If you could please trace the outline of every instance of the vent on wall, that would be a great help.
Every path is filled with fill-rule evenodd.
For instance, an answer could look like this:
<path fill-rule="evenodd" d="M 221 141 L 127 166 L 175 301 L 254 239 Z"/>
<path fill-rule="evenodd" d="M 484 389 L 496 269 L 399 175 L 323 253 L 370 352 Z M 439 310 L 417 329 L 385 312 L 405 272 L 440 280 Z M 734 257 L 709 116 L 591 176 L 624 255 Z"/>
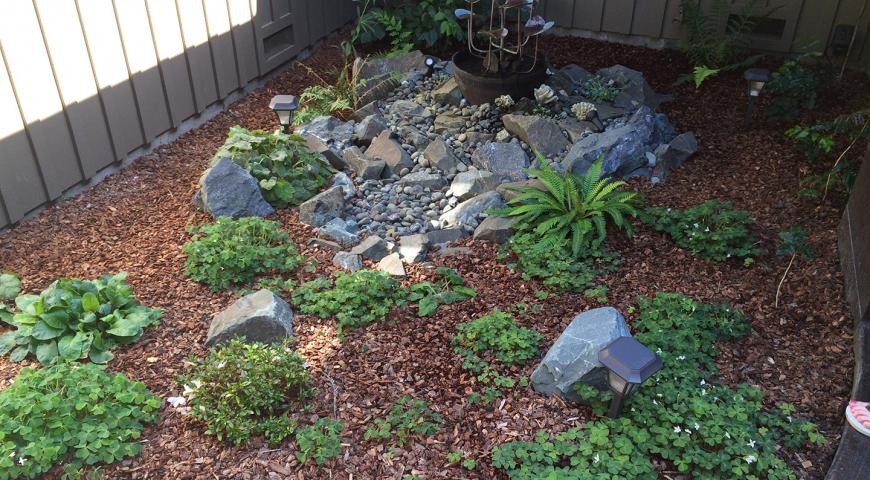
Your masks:
<path fill-rule="evenodd" d="M 264 54 L 267 59 L 280 54 L 284 51 L 293 46 L 295 37 L 292 24 L 275 33 L 263 39 Z"/>
<path fill-rule="evenodd" d="M 759 17 L 749 17 L 751 21 L 755 24 L 751 34 L 754 36 L 778 39 L 782 38 L 786 28 L 787 20 L 781 18 Z M 740 22 L 740 16 L 736 14 L 731 14 L 728 19 L 729 26 L 733 22 Z"/>

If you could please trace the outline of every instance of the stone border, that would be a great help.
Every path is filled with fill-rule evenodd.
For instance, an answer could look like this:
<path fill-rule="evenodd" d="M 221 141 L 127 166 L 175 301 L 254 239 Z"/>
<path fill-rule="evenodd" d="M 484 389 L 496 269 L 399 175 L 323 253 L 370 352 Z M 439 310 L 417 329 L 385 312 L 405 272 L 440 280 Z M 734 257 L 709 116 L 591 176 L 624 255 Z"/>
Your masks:
<path fill-rule="evenodd" d="M 851 399 L 862 401 L 870 401 L 870 309 L 867 302 L 870 297 L 870 215 L 867 214 L 866 207 L 870 202 L 870 149 L 869 147 L 839 227 L 838 238 L 841 265 L 845 278 L 846 296 L 855 322 L 854 341 L 855 363 L 854 377 Z M 870 438 L 858 432 L 846 422 L 837 452 L 826 476 L 827 480 L 853 480 L 865 478 L 870 470 Z"/>

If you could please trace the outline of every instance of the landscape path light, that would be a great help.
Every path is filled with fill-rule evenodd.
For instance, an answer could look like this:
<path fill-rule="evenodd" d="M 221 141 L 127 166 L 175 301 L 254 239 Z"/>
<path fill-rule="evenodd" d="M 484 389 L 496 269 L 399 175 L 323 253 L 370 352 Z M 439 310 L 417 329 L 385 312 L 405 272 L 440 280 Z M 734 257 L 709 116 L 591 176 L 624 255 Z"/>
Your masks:
<path fill-rule="evenodd" d="M 431 76 L 434 72 L 437 61 L 435 57 L 430 56 L 426 56 L 424 62 L 426 66 L 427 70 L 427 75 Z"/>
<path fill-rule="evenodd" d="M 634 338 L 626 335 L 615 340 L 599 351 L 598 360 L 608 369 L 608 383 L 614 394 L 608 415 L 614 419 L 619 416 L 626 399 L 634 393 L 643 382 L 662 368 L 662 361 L 655 353 Z"/>
<path fill-rule="evenodd" d="M 748 103 L 746 113 L 744 120 L 744 127 L 749 127 L 751 123 L 753 108 L 757 98 L 761 93 L 765 84 L 771 80 L 771 74 L 769 70 L 761 68 L 749 68 L 744 73 L 744 77 L 748 83 Z"/>
<path fill-rule="evenodd" d="M 275 113 L 282 128 L 285 133 L 290 133 L 290 128 L 294 111 L 296 110 L 298 105 L 296 96 L 292 95 L 276 95 L 271 100 L 270 107 Z"/>

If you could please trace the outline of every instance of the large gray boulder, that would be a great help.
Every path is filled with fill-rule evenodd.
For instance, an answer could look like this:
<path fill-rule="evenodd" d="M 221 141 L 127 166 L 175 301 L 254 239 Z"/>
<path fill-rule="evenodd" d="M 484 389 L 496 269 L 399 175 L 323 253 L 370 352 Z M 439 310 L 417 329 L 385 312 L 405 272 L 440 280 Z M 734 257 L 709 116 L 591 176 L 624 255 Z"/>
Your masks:
<path fill-rule="evenodd" d="M 509 202 L 521 194 L 520 190 L 528 187 L 532 187 L 546 192 L 546 185 L 540 180 L 536 178 L 531 179 L 515 182 L 503 183 L 496 188 L 496 191 L 501 194 L 502 198 L 507 202 Z"/>
<path fill-rule="evenodd" d="M 399 238 L 399 253 L 403 261 L 407 263 L 414 263 L 423 261 L 425 258 L 430 244 L 430 240 L 426 234 L 415 234 L 404 236 Z"/>
<path fill-rule="evenodd" d="M 425 148 L 422 154 L 424 158 L 432 168 L 436 168 L 443 172 L 448 172 L 457 167 L 458 161 L 451 148 L 446 144 L 442 138 L 438 137 Z"/>
<path fill-rule="evenodd" d="M 647 153 L 652 153 L 659 144 L 669 142 L 676 134 L 663 114 L 657 114 L 647 107 L 643 106 L 636 111 L 626 124 L 597 133 L 588 135 L 574 145 L 562 161 L 564 167 L 582 176 L 594 162 L 603 154 L 602 176 L 610 176 L 623 177 L 649 164 Z"/>
<path fill-rule="evenodd" d="M 207 335 L 206 346 L 210 347 L 229 340 L 235 337 L 244 337 L 247 342 L 277 343 L 293 335 L 293 312 L 288 304 L 267 288 L 241 298 L 224 310 L 213 317 Z"/>
<path fill-rule="evenodd" d="M 390 130 L 385 130 L 372 141 L 370 146 L 365 153 L 366 158 L 373 160 L 382 160 L 385 164 L 385 168 L 389 174 L 398 174 L 402 169 L 406 168 L 410 170 L 415 165 L 411 157 L 392 136 Z"/>
<path fill-rule="evenodd" d="M 358 242 L 358 238 L 357 234 L 358 228 L 356 224 L 341 218 L 333 218 L 324 225 L 316 229 L 318 233 L 338 243 L 344 247 L 350 247 L 354 245 Z"/>
<path fill-rule="evenodd" d="M 528 176 L 525 170 L 531 165 L 528 156 L 518 142 L 502 143 L 488 142 L 474 152 L 471 158 L 472 163 L 480 169 L 489 171 L 503 179 L 513 181 L 525 180 Z"/>
<path fill-rule="evenodd" d="M 389 250 L 387 242 L 383 239 L 377 236 L 369 236 L 353 248 L 350 253 L 358 255 L 374 261 L 379 261 L 389 254 Z"/>
<path fill-rule="evenodd" d="M 585 382 L 602 389 L 606 388 L 606 371 L 598 359 L 599 351 L 618 338 L 624 336 L 630 336 L 630 332 L 623 316 L 613 307 L 604 307 L 587 311 L 576 316 L 551 347 L 540 364 L 530 377 L 533 387 L 537 392 L 547 395 L 556 395 L 568 401 L 577 402 L 581 401 L 572 386 L 579 381 Z"/>
<path fill-rule="evenodd" d="M 340 251 L 335 254 L 332 261 L 333 265 L 344 269 L 352 273 L 362 269 L 362 261 L 359 255 L 353 254 L 354 253 Z"/>
<path fill-rule="evenodd" d="M 499 244 L 505 243 L 515 233 L 514 226 L 516 219 L 515 217 L 510 217 L 490 216 L 483 220 L 475 230 L 473 236 L 474 240 L 481 240 L 490 241 Z"/>
<path fill-rule="evenodd" d="M 432 116 L 432 112 L 422 106 L 413 100 L 397 100 L 389 106 L 389 113 L 403 119 L 427 118 Z"/>
<path fill-rule="evenodd" d="M 561 128 L 551 119 L 532 115 L 523 115 L 510 114 L 502 116 L 502 121 L 506 130 L 512 134 L 518 136 L 535 151 L 546 157 L 552 157 L 558 155 L 570 145 Z"/>
<path fill-rule="evenodd" d="M 587 70 L 575 64 L 569 64 L 559 70 L 559 72 L 566 76 L 575 84 L 580 84 L 586 81 L 591 75 Z"/>
<path fill-rule="evenodd" d="M 658 108 L 660 104 L 671 100 L 672 97 L 658 94 L 652 89 L 645 79 L 642 73 L 621 65 L 616 65 L 599 70 L 596 74 L 606 80 L 613 80 L 616 85 L 620 88 L 620 92 L 612 103 L 617 107 L 624 108 L 632 108 L 635 103 L 646 106 L 653 109 Z"/>
<path fill-rule="evenodd" d="M 353 125 L 348 122 L 344 122 L 332 116 L 320 116 L 310 122 L 297 128 L 296 133 L 305 139 L 307 147 L 312 151 L 323 154 L 329 163 L 335 168 L 340 169 L 345 167 L 343 160 L 343 150 L 350 146 L 353 134 Z"/>
<path fill-rule="evenodd" d="M 693 132 L 686 132 L 677 136 L 668 144 L 664 144 L 655 150 L 657 171 L 661 171 L 663 176 L 675 169 L 679 167 L 698 150 L 698 142 Z"/>
<path fill-rule="evenodd" d="M 454 196 L 463 201 L 483 193 L 494 190 L 500 185 L 500 178 L 492 173 L 484 170 L 475 170 L 458 173 L 454 178 L 448 191 L 448 195 Z"/>
<path fill-rule="evenodd" d="M 318 227 L 325 225 L 331 220 L 340 217 L 344 206 L 344 195 L 341 187 L 335 186 L 316 195 L 303 203 L 299 207 L 299 220 L 307 225 Z"/>
<path fill-rule="evenodd" d="M 471 231 L 478 226 L 480 217 L 489 209 L 502 208 L 506 206 L 500 194 L 494 191 L 490 191 L 469 199 L 457 205 L 452 209 L 442 214 L 439 218 L 439 224 L 441 229 L 445 228 L 458 227 L 465 228 Z"/>
<path fill-rule="evenodd" d="M 357 124 L 354 128 L 354 136 L 359 143 L 367 145 L 382 132 L 388 128 L 386 121 L 380 113 L 375 113 L 366 117 Z"/>
<path fill-rule="evenodd" d="M 214 217 L 223 216 L 229 216 L 235 218 L 250 216 L 267 216 L 274 212 L 273 207 L 265 201 L 257 181 L 250 173 L 230 159 L 225 157 L 220 159 L 202 174 L 199 182 L 200 188 L 196 193 L 193 200 L 194 204 Z"/>

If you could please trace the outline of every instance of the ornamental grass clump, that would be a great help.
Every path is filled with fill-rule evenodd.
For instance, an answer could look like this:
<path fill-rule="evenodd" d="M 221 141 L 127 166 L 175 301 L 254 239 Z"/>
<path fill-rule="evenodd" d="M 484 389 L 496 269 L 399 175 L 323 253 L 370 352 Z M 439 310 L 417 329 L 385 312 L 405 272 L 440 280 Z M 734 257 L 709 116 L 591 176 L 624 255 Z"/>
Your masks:
<path fill-rule="evenodd" d="M 85 358 L 94 363 L 106 363 L 115 356 L 110 351 L 119 345 L 132 343 L 142 335 L 144 328 L 158 323 L 163 310 L 142 306 L 134 299 L 132 287 L 126 283 L 126 272 L 111 276 L 104 276 L 96 280 L 58 279 L 38 295 L 20 295 L 15 298 L 15 308 L 0 307 L 0 319 L 17 329 L 0 336 L 0 355 L 10 354 L 10 361 L 19 362 L 32 353 L 41 364 L 49 365 L 57 361 L 74 361 Z"/>
<path fill-rule="evenodd" d="M 306 261 L 298 252 L 294 243 L 287 232 L 281 230 L 278 222 L 266 220 L 256 217 L 244 217 L 236 220 L 229 217 L 221 216 L 214 223 L 188 227 L 188 232 L 193 234 L 191 240 L 183 246 L 182 251 L 188 256 L 185 265 L 187 274 L 192 280 L 207 285 L 214 291 L 236 285 L 250 283 L 259 275 L 270 273 L 290 273 Z"/>
<path fill-rule="evenodd" d="M 322 155 L 309 151 L 302 137 L 283 133 L 279 130 L 271 133 L 261 130 L 248 130 L 238 126 L 232 126 L 227 139 L 214 156 L 213 161 L 227 156 L 250 173 L 258 182 L 264 199 L 275 208 L 283 208 L 297 206 L 317 193 L 325 184 L 331 175 L 331 171 Z"/>
<path fill-rule="evenodd" d="M 640 214 L 641 220 L 651 225 L 655 230 L 668 233 L 677 245 L 690 250 L 693 255 L 700 255 L 708 260 L 723 261 L 733 258 L 740 258 L 750 261 L 751 257 L 760 254 L 761 250 L 756 247 L 757 239 L 749 233 L 749 229 L 752 224 L 748 211 L 733 210 L 730 202 L 720 202 L 713 199 L 684 210 L 660 207 L 648 208 Z"/>
<path fill-rule="evenodd" d="M 771 409 L 763 403 L 764 392 L 748 384 L 724 385 L 717 381 L 717 340 L 733 340 L 747 335 L 751 329 L 743 315 L 726 306 L 701 304 L 683 295 L 660 293 L 652 299 L 640 299 L 639 314 L 633 324 L 638 340 L 656 352 L 664 364 L 662 370 L 642 385 L 636 394 L 628 399 L 623 415 L 615 419 L 605 417 L 552 436 L 541 430 L 533 440 L 507 443 L 493 450 L 492 465 L 512 479 L 565 478 L 610 478 L 657 479 L 658 474 L 653 462 L 663 460 L 684 474 L 700 479 L 743 478 L 750 479 L 796 479 L 795 475 L 777 454 L 782 447 L 795 448 L 807 442 L 823 443 L 824 439 L 813 424 L 793 417 L 795 408 L 787 403 Z M 604 415 L 611 395 L 584 384 L 576 384 L 575 388 L 582 398 L 593 403 L 595 414 Z"/>
<path fill-rule="evenodd" d="M 63 363 L 39 369 L 23 368 L 12 384 L 0 391 L 0 479 L 36 478 L 61 464 L 64 475 L 76 478 L 83 467 L 101 463 L 110 464 L 120 459 L 138 454 L 142 447 L 140 436 L 144 426 L 158 420 L 159 398 L 152 395 L 142 383 L 129 381 L 123 374 L 108 374 L 100 365 L 91 364 Z"/>
<path fill-rule="evenodd" d="M 306 402 L 315 392 L 310 385 L 306 362 L 299 354 L 292 350 L 290 343 L 266 345 L 257 343 L 245 343 L 239 339 L 234 339 L 218 347 L 211 349 L 209 355 L 201 360 L 190 358 L 194 365 L 186 374 L 178 378 L 178 383 L 184 390 L 183 396 L 190 409 L 190 414 L 196 421 L 205 425 L 207 434 L 238 444 L 249 441 L 251 437 L 261 435 L 269 445 L 280 443 L 295 433 L 297 425 L 295 413 L 307 409 Z"/>

